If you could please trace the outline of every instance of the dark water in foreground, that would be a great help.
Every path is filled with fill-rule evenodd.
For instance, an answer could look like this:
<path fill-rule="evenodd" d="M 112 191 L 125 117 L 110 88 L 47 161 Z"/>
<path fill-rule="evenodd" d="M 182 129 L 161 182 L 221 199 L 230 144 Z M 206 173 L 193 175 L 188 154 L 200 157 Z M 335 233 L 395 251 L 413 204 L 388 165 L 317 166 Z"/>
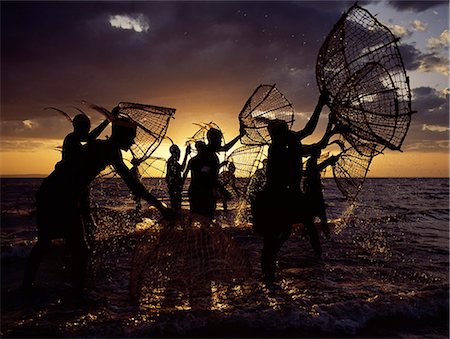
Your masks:
<path fill-rule="evenodd" d="M 449 278 L 449 179 L 368 179 L 356 207 L 351 210 L 352 218 L 347 225 L 336 224 L 330 240 L 323 240 L 324 257 L 321 261 L 315 259 L 311 248 L 301 229 L 297 229 L 280 252 L 278 285 L 269 291 L 260 281 L 259 254 L 262 246 L 261 239 L 244 223 L 236 222 L 237 207 L 227 213 L 219 209 L 217 221 L 224 239 L 231 239 L 248 259 L 252 268 L 249 276 L 238 281 L 179 282 L 188 289 L 179 288 L 173 281 L 152 289 L 144 279 L 141 299 L 137 305 L 131 305 L 129 298 L 130 274 L 136 265 L 146 265 L 142 262 L 133 263 L 133 252 L 142 245 L 141 234 L 156 232 L 155 214 L 146 209 L 143 215 L 136 216 L 131 212 L 134 202 L 120 183 L 110 182 L 99 192 L 95 192 L 99 218 L 98 247 L 92 257 L 89 282 L 90 291 L 84 299 L 71 298 L 66 254 L 61 243 L 54 243 L 54 254 L 45 259 L 37 279 L 43 290 L 34 299 L 26 298 L 19 290 L 25 259 L 36 237 L 33 213 L 33 195 L 41 179 L 1 179 L 1 270 L 2 292 L 1 335 L 7 337 L 54 336 L 71 337 L 228 336 L 343 337 L 448 338 Z M 325 180 L 329 219 L 337 219 L 349 210 L 331 180 Z M 165 240 L 174 249 L 170 255 L 177 257 L 193 238 L 180 236 Z M 216 245 L 205 244 L 200 241 L 188 248 L 202 252 L 206 245 L 213 252 Z M 156 259 L 148 257 L 152 264 L 165 269 L 166 257 Z M 164 198 L 164 191 L 155 188 L 154 193 Z M 189 276 L 181 267 L 179 276 Z M 120 197 L 112 202 L 109 197 Z M 158 183 L 147 181 L 154 186 Z"/>

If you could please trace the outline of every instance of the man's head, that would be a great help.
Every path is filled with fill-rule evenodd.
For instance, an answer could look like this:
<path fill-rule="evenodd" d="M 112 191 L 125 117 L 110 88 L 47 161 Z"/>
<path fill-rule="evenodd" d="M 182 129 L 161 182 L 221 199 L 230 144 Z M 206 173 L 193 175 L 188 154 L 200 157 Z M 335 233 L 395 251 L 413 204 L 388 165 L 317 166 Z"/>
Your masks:
<path fill-rule="evenodd" d="M 207 137 L 209 146 L 213 148 L 211 149 L 217 149 L 220 147 L 222 139 L 222 135 L 223 136 L 221 131 L 215 128 L 210 128 L 207 133 Z"/>
<path fill-rule="evenodd" d="M 112 121 L 112 133 L 111 138 L 120 148 L 124 150 L 128 150 L 134 142 L 134 138 L 136 137 L 136 130 L 137 126 L 134 122 L 128 119 L 124 118 L 120 118 Z"/>
<path fill-rule="evenodd" d="M 282 139 L 286 136 L 288 135 L 289 128 L 286 121 L 279 119 L 273 119 L 275 120 L 271 120 L 268 124 L 268 131 L 272 140 L 277 140 Z"/>
<path fill-rule="evenodd" d="M 196 141 L 195 144 L 196 151 L 200 154 L 201 153 L 206 149 L 206 145 L 204 141 L 200 140 L 198 141 Z"/>
<path fill-rule="evenodd" d="M 170 146 L 169 150 L 172 156 L 176 158 L 177 161 L 180 157 L 180 150 L 178 146 L 174 144 Z"/>
<path fill-rule="evenodd" d="M 78 135 L 81 139 L 85 139 L 87 136 L 90 130 L 91 124 L 90 125 L 90 120 L 86 115 L 82 114 L 78 114 L 73 118 L 72 122 L 74 130 L 74 133 Z"/>

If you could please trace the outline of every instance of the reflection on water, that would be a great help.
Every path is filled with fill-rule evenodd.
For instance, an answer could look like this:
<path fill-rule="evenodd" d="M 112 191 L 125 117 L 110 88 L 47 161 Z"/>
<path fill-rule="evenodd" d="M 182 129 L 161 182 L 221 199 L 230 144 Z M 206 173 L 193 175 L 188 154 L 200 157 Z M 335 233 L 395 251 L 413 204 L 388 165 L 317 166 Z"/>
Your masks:
<path fill-rule="evenodd" d="M 32 240 L 36 234 L 28 223 L 22 225 L 12 208 L 2 216 L 2 258 L 6 258 L 2 263 L 2 336 L 126 337 L 195 336 L 204 328 L 203 334 L 228 334 L 232 336 L 260 336 L 264 333 L 284 333 L 289 336 L 346 336 L 361 333 L 371 322 L 381 317 L 393 319 L 383 330 L 410 318 L 413 324 L 431 324 L 425 333 L 412 326 L 414 335 L 432 333 L 432 337 L 443 338 L 449 333 L 444 327 L 433 333 L 434 320 L 448 313 L 448 180 L 382 179 L 368 179 L 364 193 L 353 209 L 353 218 L 344 227 L 337 223 L 331 239 L 323 242 L 324 260 L 317 260 L 303 232 L 298 228 L 281 250 L 278 263 L 278 285 L 268 290 L 260 280 L 260 254 L 262 243 L 245 221 L 239 225 L 234 224 L 236 219 L 220 210 L 215 225 L 206 225 L 187 214 L 172 228 L 160 220 L 157 211 L 145 208 L 142 216 L 134 212 L 132 197 L 126 198 L 123 205 L 97 206 L 98 227 L 96 237 L 98 244 L 89 268 L 89 293 L 81 300 L 74 299 L 65 283 L 68 273 L 60 267 L 67 264 L 62 244 L 55 244 L 53 250 L 58 260 L 49 257 L 43 264 L 38 278 L 43 287 L 42 293 L 31 301 L 18 292 L 24 260 L 19 256 L 3 256 L 6 241 L 14 249 L 16 244 Z M 326 182 L 325 196 L 330 203 L 329 218 L 342 217 L 337 211 L 342 201 Z M 407 336 L 400 327 L 388 336 Z M 129 302 L 133 288 L 138 296 L 137 303 Z M 21 217 L 26 204 L 19 208 Z M 2 203 L 12 205 L 2 197 Z"/>

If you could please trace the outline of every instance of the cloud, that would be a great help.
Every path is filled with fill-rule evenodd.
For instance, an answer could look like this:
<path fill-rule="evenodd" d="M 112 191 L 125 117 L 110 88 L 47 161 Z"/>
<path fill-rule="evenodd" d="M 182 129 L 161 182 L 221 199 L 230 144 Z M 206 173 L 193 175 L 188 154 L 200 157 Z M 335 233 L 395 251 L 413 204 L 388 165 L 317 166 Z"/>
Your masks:
<path fill-rule="evenodd" d="M 51 140 L 35 138 L 26 138 L 4 138 L 0 139 L 0 148 L 2 152 L 30 152 L 42 150 L 57 150 L 59 145 L 63 142 L 60 140 Z"/>
<path fill-rule="evenodd" d="M 2 138 L 23 138 L 27 137 L 43 139 L 58 139 L 63 140 L 67 134 L 73 131 L 73 125 L 60 115 L 51 115 L 44 118 L 35 118 L 32 120 L 28 119 L 24 120 L 0 120 L 0 133 Z M 96 115 L 95 119 L 91 119 L 92 128 L 94 128 L 101 120 L 101 115 Z"/>
<path fill-rule="evenodd" d="M 411 25 L 415 31 L 421 31 L 423 32 L 427 30 L 428 26 L 427 24 L 422 22 L 422 21 L 416 19 L 411 22 Z"/>
<path fill-rule="evenodd" d="M 413 33 L 405 27 L 400 25 L 395 24 L 393 25 L 387 25 L 387 26 L 392 32 L 396 37 L 398 37 L 402 38 L 410 36 Z"/>
<path fill-rule="evenodd" d="M 435 72 L 443 74 L 447 76 L 450 75 L 449 64 L 449 59 L 432 53 L 428 54 L 424 54 L 421 58 L 420 61 L 420 65 L 418 69 L 419 71 L 426 72 Z"/>
<path fill-rule="evenodd" d="M 434 125 L 430 125 L 424 124 L 422 125 L 422 129 L 423 131 L 440 132 L 446 132 L 450 130 L 450 128 L 446 126 Z"/>
<path fill-rule="evenodd" d="M 120 101 L 142 102 L 177 108 L 177 118 L 171 125 L 183 130 L 185 126 L 173 124 L 182 121 L 188 126 L 192 122 L 205 120 L 210 112 L 221 112 L 223 121 L 237 121 L 236 116 L 255 87 L 261 83 L 276 83 L 281 92 L 292 102 L 297 112 L 305 113 L 296 115 L 298 129 L 303 127 L 317 102 L 318 92 L 315 76 L 315 63 L 320 46 L 339 17 L 344 6 L 341 2 L 329 2 L 325 7 L 323 2 L 242 2 L 103 2 L 100 7 L 96 2 L 71 2 L 62 6 L 58 2 L 32 3 L 6 2 L 2 9 L 2 28 L 12 34 L 2 35 L 2 117 L 1 127 L 2 137 L 56 139 L 61 143 L 65 135 L 72 130 L 72 126 L 56 113 L 43 110 L 46 106 L 65 107 L 78 104 L 83 99 L 111 109 Z M 413 116 L 413 130 L 428 138 L 441 138 L 444 134 L 421 129 L 423 125 L 445 127 L 448 120 L 448 102 L 442 93 L 416 89 L 412 108 L 420 112 Z M 402 55 L 409 70 L 431 71 L 435 69 L 446 72 L 445 68 L 440 69 L 446 59 L 433 51 L 421 52 L 413 45 L 403 45 Z M 398 26 L 396 34 L 412 34 L 414 26 Z M 36 13 L 46 18 L 45 25 L 35 21 Z M 101 119 L 97 113 L 92 116 Z"/>
<path fill-rule="evenodd" d="M 450 41 L 450 35 L 449 30 L 444 30 L 440 35 L 440 36 L 436 38 L 436 37 L 429 38 L 427 41 L 427 46 L 428 48 L 433 50 L 444 49 L 448 49 Z"/>
<path fill-rule="evenodd" d="M 444 132 L 448 131 L 447 127 L 449 127 L 449 95 L 430 87 L 420 87 L 412 89 L 412 109 L 417 112 L 417 113 L 412 116 L 412 123 L 409 133 L 414 135 L 418 140 L 435 139 L 448 139 L 448 135 L 443 133 L 436 133 L 439 132 Z"/>
<path fill-rule="evenodd" d="M 150 27 L 148 20 L 143 14 L 139 14 L 135 17 L 127 15 L 116 15 L 110 16 L 109 21 L 112 27 L 119 28 L 127 30 L 133 30 L 138 33 L 147 32 Z"/>
<path fill-rule="evenodd" d="M 437 151 L 441 151 L 448 148 L 449 140 L 449 97 L 442 92 L 430 87 L 421 87 L 412 89 L 412 107 L 417 113 L 413 115 L 404 150 Z"/>
<path fill-rule="evenodd" d="M 23 121 L 22 120 L 23 126 L 27 129 L 31 129 L 37 127 L 38 125 L 37 123 L 31 120 L 27 119 Z"/>
<path fill-rule="evenodd" d="M 438 6 L 447 3 L 444 1 L 405 1 L 391 0 L 393 1 L 388 1 L 388 4 L 392 7 L 396 8 L 398 10 L 402 11 L 406 11 L 421 12 L 436 6 Z"/>
<path fill-rule="evenodd" d="M 399 47 L 400 53 L 401 55 L 406 69 L 411 71 L 413 70 L 417 70 L 420 66 L 420 59 L 422 55 L 422 52 L 417 49 L 414 45 L 408 44 L 400 44 Z"/>
<path fill-rule="evenodd" d="M 428 53 L 424 53 L 419 50 L 413 45 L 405 44 L 399 45 L 399 47 L 406 69 L 412 71 L 417 70 L 423 72 L 434 72 L 441 73 L 447 76 L 450 74 L 449 67 L 449 63 L 448 56 L 441 56 L 439 52 L 435 51 L 432 51 Z"/>
<path fill-rule="evenodd" d="M 416 142 L 411 142 L 404 145 L 403 150 L 406 152 L 418 151 L 423 152 L 427 152 L 446 151 L 450 148 L 449 141 L 450 140 L 424 140 L 426 141 Z"/>
<path fill-rule="evenodd" d="M 421 112 L 443 112 L 448 113 L 449 107 L 449 95 L 430 87 L 419 87 L 413 89 L 412 92 L 414 110 Z"/>

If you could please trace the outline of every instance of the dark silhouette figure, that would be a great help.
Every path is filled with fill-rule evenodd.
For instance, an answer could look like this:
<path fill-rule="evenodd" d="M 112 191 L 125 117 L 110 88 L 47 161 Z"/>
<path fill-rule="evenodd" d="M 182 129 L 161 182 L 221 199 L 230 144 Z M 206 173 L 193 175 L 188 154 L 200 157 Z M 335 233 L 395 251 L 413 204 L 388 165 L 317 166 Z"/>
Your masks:
<path fill-rule="evenodd" d="M 141 197 L 160 210 L 164 217 L 171 216 L 171 211 L 152 195 L 144 187 L 132 174 L 123 161 L 121 150 L 128 150 L 133 143 L 136 135 L 136 125 L 129 120 L 123 119 L 117 119 L 112 126 L 112 136 L 107 140 L 94 140 L 86 145 L 79 159 L 63 161 L 43 182 L 36 195 L 38 239 L 31 252 L 27 262 L 24 279 L 24 288 L 30 291 L 43 255 L 51 246 L 51 239 L 63 238 L 72 254 L 72 264 L 71 262 L 73 286 L 76 292 L 81 292 L 84 286 L 88 254 L 80 202 L 88 186 L 97 175 L 108 165 L 112 165 L 134 194 Z"/>
<path fill-rule="evenodd" d="M 233 162 L 226 161 L 220 165 L 228 164 L 227 169 L 219 174 L 218 182 L 218 186 L 223 206 L 225 213 L 228 209 L 228 202 L 232 197 L 232 193 L 229 191 L 231 190 L 235 192 L 238 197 L 241 194 L 236 184 L 236 177 L 235 175 L 236 167 Z"/>
<path fill-rule="evenodd" d="M 139 159 L 133 158 L 131 161 L 132 166 L 130 170 L 131 174 L 138 180 L 140 181 L 141 175 L 139 171 L 139 165 L 141 162 Z M 135 202 L 135 211 L 138 215 L 141 211 L 142 207 L 141 198 L 138 196 L 133 194 L 133 199 Z"/>
<path fill-rule="evenodd" d="M 64 161 L 73 158 L 79 158 L 83 151 L 83 147 L 82 142 L 90 142 L 97 139 L 109 123 L 109 120 L 105 120 L 97 126 L 94 130 L 90 131 L 91 123 L 89 118 L 84 114 L 79 114 L 74 117 L 72 121 L 73 125 L 73 132 L 69 133 L 65 138 L 63 143 L 62 154 L 62 161 Z"/>
<path fill-rule="evenodd" d="M 328 158 L 319 164 L 318 161 L 321 152 L 320 148 L 312 149 L 311 155 L 306 164 L 305 171 L 305 175 L 303 183 L 303 190 L 309 205 L 309 210 L 313 221 L 317 216 L 320 220 L 321 230 L 328 239 L 330 236 L 330 232 L 327 220 L 326 210 L 326 206 L 323 195 L 321 176 L 321 172 L 328 166 L 333 164 L 337 161 L 338 157 L 332 156 Z"/>
<path fill-rule="evenodd" d="M 81 160 L 84 150 L 82 142 L 86 142 L 89 143 L 97 139 L 110 122 L 106 119 L 95 128 L 94 130 L 90 131 L 91 123 L 89 118 L 84 114 L 78 114 L 72 119 L 73 131 L 66 136 L 63 143 L 62 152 L 62 162 L 72 161 L 77 162 Z M 86 237 L 90 248 L 93 248 L 95 240 L 95 235 L 96 224 L 91 213 L 89 195 L 89 189 L 87 188 L 82 194 L 80 201 L 80 209 L 84 224 Z M 55 166 L 58 166 L 62 163 L 59 163 Z"/>
<path fill-rule="evenodd" d="M 261 264 L 264 280 L 267 284 L 271 284 L 275 281 L 276 261 L 277 255 L 285 241 L 289 238 L 293 224 L 303 222 L 308 232 L 311 243 L 317 256 L 321 255 L 322 251 L 319 238 L 312 219 L 308 212 L 308 207 L 301 189 L 302 169 L 302 157 L 310 154 L 312 149 L 324 146 L 331 135 L 327 134 L 317 145 L 302 145 L 301 140 L 312 134 L 317 124 L 321 110 L 328 99 L 327 94 L 320 95 L 319 101 L 311 118 L 303 130 L 296 132 L 290 131 L 286 122 L 282 120 L 271 120 L 268 125 L 268 129 L 271 139 L 271 145 L 269 146 L 265 187 L 256 197 L 252 205 L 253 222 L 255 231 L 263 235 L 264 243 L 261 256 Z"/>
<path fill-rule="evenodd" d="M 248 193 L 248 200 L 251 204 L 255 201 L 256 197 L 260 191 L 261 192 L 264 188 L 266 183 L 266 175 L 268 159 L 264 159 L 262 162 L 263 167 L 262 168 L 258 168 L 253 175 L 251 180 L 249 184 Z"/>
<path fill-rule="evenodd" d="M 168 188 L 171 204 L 171 208 L 177 211 L 181 209 L 183 184 L 184 182 L 182 176 L 184 170 L 186 166 L 187 157 L 191 152 L 190 146 L 187 146 L 182 164 L 179 164 L 180 154 L 180 150 L 178 146 L 174 144 L 169 148 L 171 155 L 167 162 L 167 168 L 166 181 Z"/>
<path fill-rule="evenodd" d="M 190 211 L 207 217 L 213 219 L 216 208 L 218 183 L 219 161 L 218 157 L 216 153 L 229 150 L 241 137 L 244 133 L 244 129 L 241 128 L 240 134 L 224 146 L 221 146 L 222 132 L 214 128 L 210 128 L 207 133 L 208 144 L 203 147 L 194 158 L 191 159 L 185 173 L 185 178 L 189 170 L 191 173 L 191 180 L 188 192 L 190 205 Z"/>

